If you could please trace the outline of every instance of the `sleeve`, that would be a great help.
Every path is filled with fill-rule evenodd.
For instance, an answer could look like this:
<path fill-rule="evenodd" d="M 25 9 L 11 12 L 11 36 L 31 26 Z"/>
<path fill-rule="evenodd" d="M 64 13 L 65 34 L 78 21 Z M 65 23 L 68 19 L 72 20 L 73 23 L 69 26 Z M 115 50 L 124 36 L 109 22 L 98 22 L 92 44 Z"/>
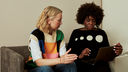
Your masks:
<path fill-rule="evenodd" d="M 105 31 L 103 29 L 103 44 L 104 46 L 102 47 L 109 46 L 110 46 L 107 35 Z"/>
<path fill-rule="evenodd" d="M 63 39 L 60 45 L 60 49 L 59 54 L 61 56 L 65 54 L 66 52 L 66 45 L 64 41 Z"/>
<path fill-rule="evenodd" d="M 75 30 L 74 30 L 71 35 L 67 46 L 67 50 L 71 48 L 73 48 L 73 46 L 74 42 L 73 44 L 75 34 Z"/>
<path fill-rule="evenodd" d="M 34 40 L 35 39 L 30 39 L 30 43 L 29 44 L 30 50 L 32 57 L 33 61 L 34 61 L 40 58 L 44 58 L 42 57 L 42 53 L 40 49 L 38 41 Z"/>
<path fill-rule="evenodd" d="M 59 43 L 59 55 L 61 56 L 65 54 L 66 52 L 66 45 L 64 39 L 64 35 L 62 31 L 61 30 L 57 30 L 57 40 Z"/>

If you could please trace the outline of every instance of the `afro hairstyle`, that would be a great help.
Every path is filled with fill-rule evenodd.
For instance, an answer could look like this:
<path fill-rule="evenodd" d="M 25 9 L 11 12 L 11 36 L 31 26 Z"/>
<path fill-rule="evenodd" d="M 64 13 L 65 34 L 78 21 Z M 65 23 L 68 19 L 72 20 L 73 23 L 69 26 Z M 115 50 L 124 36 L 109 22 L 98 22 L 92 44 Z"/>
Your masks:
<path fill-rule="evenodd" d="M 96 20 L 96 26 L 99 27 L 99 25 L 100 25 L 102 21 L 104 16 L 103 9 L 99 6 L 98 6 L 92 2 L 93 3 L 88 3 L 82 4 L 80 8 L 78 10 L 76 16 L 76 20 L 78 24 L 83 24 L 86 17 L 91 16 Z"/>

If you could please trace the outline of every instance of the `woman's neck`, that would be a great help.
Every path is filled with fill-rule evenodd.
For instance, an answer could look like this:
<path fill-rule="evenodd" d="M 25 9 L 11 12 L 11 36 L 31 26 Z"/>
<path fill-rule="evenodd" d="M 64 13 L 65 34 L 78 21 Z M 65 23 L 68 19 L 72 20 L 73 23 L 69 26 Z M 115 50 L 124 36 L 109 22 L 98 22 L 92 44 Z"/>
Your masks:
<path fill-rule="evenodd" d="M 54 31 L 55 33 L 55 30 L 51 29 L 49 29 L 49 30 L 48 34 L 52 35 Z"/>
<path fill-rule="evenodd" d="M 48 34 L 52 35 L 53 33 L 53 31 L 49 31 Z"/>
<path fill-rule="evenodd" d="M 96 30 L 96 28 L 90 28 L 92 29 L 85 27 L 79 29 L 82 30 Z"/>

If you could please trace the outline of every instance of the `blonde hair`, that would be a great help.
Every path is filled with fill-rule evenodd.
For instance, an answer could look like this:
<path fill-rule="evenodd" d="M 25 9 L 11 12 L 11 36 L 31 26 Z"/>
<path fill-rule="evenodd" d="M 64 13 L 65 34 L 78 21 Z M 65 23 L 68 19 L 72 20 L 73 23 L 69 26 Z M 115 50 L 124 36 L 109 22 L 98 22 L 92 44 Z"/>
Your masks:
<path fill-rule="evenodd" d="M 37 28 L 42 31 L 49 32 L 49 26 L 47 22 L 48 18 L 54 19 L 53 18 L 58 14 L 63 12 L 60 10 L 60 9 L 53 6 L 49 6 L 45 8 L 41 14 L 41 15 L 36 25 Z"/>

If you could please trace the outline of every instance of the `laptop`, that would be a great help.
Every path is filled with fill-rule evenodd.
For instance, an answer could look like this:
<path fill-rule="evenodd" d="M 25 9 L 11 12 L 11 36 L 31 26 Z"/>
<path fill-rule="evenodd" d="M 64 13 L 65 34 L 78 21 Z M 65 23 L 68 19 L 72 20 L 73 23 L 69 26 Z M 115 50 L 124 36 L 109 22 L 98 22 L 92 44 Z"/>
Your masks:
<path fill-rule="evenodd" d="M 113 49 L 114 47 L 115 46 L 110 46 L 108 47 L 104 47 L 100 48 L 97 55 L 95 59 L 95 61 L 109 61 L 113 60 L 116 56 L 116 55 Z"/>

